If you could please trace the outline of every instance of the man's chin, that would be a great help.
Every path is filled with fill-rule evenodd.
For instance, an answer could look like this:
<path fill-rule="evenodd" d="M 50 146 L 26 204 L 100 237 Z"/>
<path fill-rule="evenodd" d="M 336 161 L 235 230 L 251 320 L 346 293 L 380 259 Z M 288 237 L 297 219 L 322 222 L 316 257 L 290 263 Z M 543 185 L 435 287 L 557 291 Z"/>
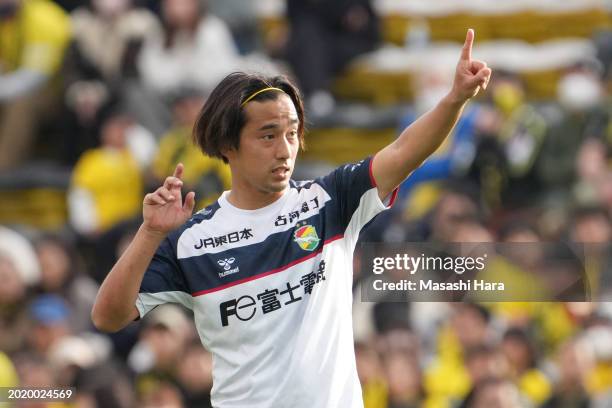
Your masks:
<path fill-rule="evenodd" d="M 279 193 L 284 191 L 289 185 L 289 179 L 284 180 L 276 181 L 275 181 L 268 184 L 268 191 L 272 192 L 273 193 Z"/>
<path fill-rule="evenodd" d="M 284 192 L 282 191 L 286 190 L 289 184 L 289 182 L 287 181 L 282 181 L 284 182 L 279 182 L 271 184 L 269 187 L 270 192 L 277 193 Z"/>

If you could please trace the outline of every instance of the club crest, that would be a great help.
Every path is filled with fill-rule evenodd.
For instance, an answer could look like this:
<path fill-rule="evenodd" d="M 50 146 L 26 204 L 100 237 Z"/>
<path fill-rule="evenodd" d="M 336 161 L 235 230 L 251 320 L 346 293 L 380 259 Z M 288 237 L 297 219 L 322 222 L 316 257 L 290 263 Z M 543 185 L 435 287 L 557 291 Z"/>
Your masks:
<path fill-rule="evenodd" d="M 311 251 L 315 250 L 318 246 L 320 239 L 317 234 L 315 227 L 309 225 L 305 225 L 295 230 L 294 235 L 294 240 L 302 249 L 307 251 Z"/>

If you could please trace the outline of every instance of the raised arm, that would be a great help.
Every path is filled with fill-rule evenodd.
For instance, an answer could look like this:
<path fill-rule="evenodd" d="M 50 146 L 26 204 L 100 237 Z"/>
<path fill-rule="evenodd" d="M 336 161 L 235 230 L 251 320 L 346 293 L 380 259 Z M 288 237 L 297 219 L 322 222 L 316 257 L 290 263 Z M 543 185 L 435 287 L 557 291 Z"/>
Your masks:
<path fill-rule="evenodd" d="M 467 101 L 478 93 L 481 88 L 486 90 L 491 74 L 491 69 L 482 61 L 472 60 L 471 54 L 474 37 L 474 31 L 470 28 L 467 33 L 455 74 L 454 82 L 451 90 L 433 109 L 426 113 L 404 130 L 395 141 L 378 152 L 374 158 L 372 165 L 372 172 L 378 187 L 379 196 L 383 199 L 389 195 L 414 170 L 437 149 L 449 134 L 456 123 Z"/>
<path fill-rule="evenodd" d="M 111 270 L 102 284 L 97 296 L 91 315 L 93 323 L 99 330 L 113 332 L 120 330 L 140 315 L 135 305 L 143 277 L 158 247 L 168 233 L 183 224 L 192 214 L 195 203 L 195 192 L 188 193 L 183 204 L 181 196 L 183 164 L 178 164 L 173 176 L 166 178 L 165 183 L 154 192 L 146 195 L 143 202 L 143 222 L 130 245 Z"/>

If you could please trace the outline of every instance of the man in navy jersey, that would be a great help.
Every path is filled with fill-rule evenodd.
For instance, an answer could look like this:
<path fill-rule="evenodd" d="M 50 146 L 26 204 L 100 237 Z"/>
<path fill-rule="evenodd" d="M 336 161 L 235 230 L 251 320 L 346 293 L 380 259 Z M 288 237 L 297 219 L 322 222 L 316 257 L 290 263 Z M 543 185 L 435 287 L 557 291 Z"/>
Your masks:
<path fill-rule="evenodd" d="M 290 179 L 303 138 L 304 116 L 302 101 L 296 88 L 285 78 L 236 73 L 229 75 L 215 88 L 203 108 L 194 129 L 194 139 L 204 153 L 228 162 L 232 172 L 232 190 L 223 193 L 216 203 L 192 215 L 195 199 L 192 191 L 182 200 L 181 192 L 183 167 L 180 163 L 159 189 L 145 196 L 143 207 L 144 220 L 135 238 L 104 281 L 91 316 L 100 330 L 117 331 L 162 303 L 179 303 L 192 310 L 201 342 L 213 355 L 212 405 L 216 407 L 363 407 L 353 348 L 351 305 L 352 253 L 361 228 L 393 202 L 397 186 L 439 146 L 452 129 L 467 101 L 487 86 L 492 71 L 484 63 L 471 58 L 474 32 L 468 30 L 451 91 L 438 105 L 403 131 L 399 138 L 373 156 L 358 163 L 346 165 L 319 179 L 297 183 Z"/>

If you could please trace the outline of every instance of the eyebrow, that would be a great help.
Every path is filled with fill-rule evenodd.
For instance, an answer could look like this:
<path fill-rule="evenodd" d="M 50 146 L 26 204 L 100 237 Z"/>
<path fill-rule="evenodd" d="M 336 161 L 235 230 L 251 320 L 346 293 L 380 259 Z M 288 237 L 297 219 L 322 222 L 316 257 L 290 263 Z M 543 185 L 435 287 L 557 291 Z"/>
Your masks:
<path fill-rule="evenodd" d="M 269 123 L 264 125 L 258 129 L 259 131 L 266 130 L 275 129 L 279 127 L 279 124 L 277 123 Z M 299 122 L 300 121 L 296 118 L 292 119 L 290 119 L 290 125 L 297 125 Z"/>

